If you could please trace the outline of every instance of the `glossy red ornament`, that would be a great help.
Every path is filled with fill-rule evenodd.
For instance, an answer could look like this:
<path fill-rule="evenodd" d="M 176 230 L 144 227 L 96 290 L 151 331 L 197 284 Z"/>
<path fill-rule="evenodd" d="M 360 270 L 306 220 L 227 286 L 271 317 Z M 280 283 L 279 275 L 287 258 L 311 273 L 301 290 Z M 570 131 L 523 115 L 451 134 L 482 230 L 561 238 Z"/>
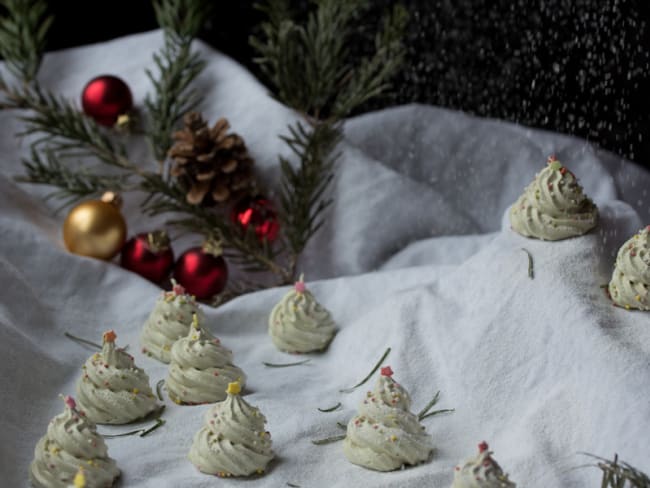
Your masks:
<path fill-rule="evenodd" d="M 173 275 L 176 281 L 186 289 L 188 293 L 194 295 L 199 299 L 209 298 L 221 292 L 225 288 L 228 276 L 227 264 L 221 255 L 221 251 L 218 245 L 209 242 L 200 247 L 195 247 L 188 250 L 179 257 L 174 267 Z"/>
<path fill-rule="evenodd" d="M 254 197 L 246 197 L 239 201 L 234 207 L 231 214 L 231 219 L 234 224 L 240 227 L 243 231 L 247 231 L 250 227 L 255 233 L 260 241 L 266 240 L 272 242 L 277 238 L 280 227 L 276 213 L 271 202 L 263 196 L 258 196 Z"/>
<path fill-rule="evenodd" d="M 141 233 L 132 238 L 123 246 L 121 254 L 121 264 L 124 268 L 134 272 L 155 283 L 159 283 L 168 277 L 174 264 L 174 257 L 167 234 L 163 231 L 157 231 L 149 233 Z"/>
<path fill-rule="evenodd" d="M 101 75 L 89 81 L 84 88 L 82 94 L 82 105 L 84 113 L 92 118 L 99 124 L 107 126 L 113 126 L 117 121 L 119 116 L 127 114 L 133 108 L 133 101 L 131 92 L 127 84 L 121 79 L 115 76 L 109 75 Z"/>

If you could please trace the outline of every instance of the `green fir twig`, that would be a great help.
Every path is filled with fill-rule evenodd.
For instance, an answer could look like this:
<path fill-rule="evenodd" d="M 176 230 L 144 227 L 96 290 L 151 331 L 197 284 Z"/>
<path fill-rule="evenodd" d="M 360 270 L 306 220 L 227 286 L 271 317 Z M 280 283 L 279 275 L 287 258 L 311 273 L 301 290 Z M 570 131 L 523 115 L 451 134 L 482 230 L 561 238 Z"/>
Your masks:
<path fill-rule="evenodd" d="M 163 388 L 165 384 L 165 381 L 166 380 L 162 379 L 158 381 L 156 385 L 156 389 L 157 395 L 160 401 L 163 401 L 164 399 L 162 392 L 162 388 Z"/>
<path fill-rule="evenodd" d="M 311 359 L 306 359 L 298 362 L 286 363 L 275 363 L 263 362 L 264 365 L 268 367 L 275 368 L 283 368 L 296 366 L 301 365 L 308 363 Z"/>
<path fill-rule="evenodd" d="M 456 409 L 443 409 L 432 411 L 430 410 L 438 403 L 440 396 L 440 391 L 437 391 L 432 400 L 427 403 L 423 408 L 417 415 L 419 420 L 421 421 L 427 418 L 444 413 L 454 412 Z"/>
<path fill-rule="evenodd" d="M 47 0 L 1 0 L 0 4 L 6 11 L 6 15 L 0 18 L 0 55 L 4 60 L 7 67 L 12 74 L 24 84 L 31 84 L 35 79 L 41 63 L 46 41 L 47 34 L 53 21 L 53 17 L 47 14 Z"/>
<path fill-rule="evenodd" d="M 391 351 L 391 347 L 388 347 L 382 356 L 367 376 L 358 383 L 352 387 L 339 390 L 339 392 L 344 393 L 349 393 L 353 391 L 360 386 L 366 383 L 379 368 L 386 358 L 387 358 Z"/>
<path fill-rule="evenodd" d="M 347 434 L 339 434 L 341 435 L 337 435 L 325 438 L 313 440 L 311 440 L 312 443 L 316 445 L 323 445 L 339 441 L 345 439 L 346 435 Z"/>
<path fill-rule="evenodd" d="M 643 472 L 625 462 L 619 461 L 617 453 L 613 458 L 615 459 L 611 460 L 587 453 L 580 453 L 599 461 L 594 465 L 591 465 L 599 468 L 602 472 L 601 488 L 650 488 L 650 477 Z"/>
<path fill-rule="evenodd" d="M 99 344 L 94 342 L 74 335 L 68 332 L 64 332 L 64 336 L 76 342 L 90 346 L 100 350 L 102 349 L 102 345 Z"/>
<path fill-rule="evenodd" d="M 155 73 L 150 70 L 145 71 L 153 86 L 154 94 L 146 96 L 145 105 L 149 114 L 149 126 L 147 134 L 155 156 L 162 168 L 168 150 L 172 144 L 172 132 L 182 115 L 196 107 L 200 100 L 199 94 L 190 86 L 205 67 L 205 62 L 197 52 L 192 52 L 191 47 L 192 42 L 208 18 L 211 10 L 209 2 L 202 0 L 158 0 L 153 2 L 158 23 L 164 32 L 164 46 L 154 55 Z"/>
<path fill-rule="evenodd" d="M 528 258 L 528 276 L 530 279 L 534 279 L 534 266 L 533 257 L 531 253 L 526 249 L 525 248 L 521 248 L 522 252 L 523 251 L 527 254 Z"/>
<path fill-rule="evenodd" d="M 337 410 L 342 406 L 341 402 L 338 402 L 338 403 L 331 407 L 325 408 L 316 408 L 321 412 L 326 413 L 333 412 Z"/>
<path fill-rule="evenodd" d="M 161 418 L 157 418 L 154 425 L 151 427 L 141 432 L 139 436 L 144 437 L 148 435 L 166 423 L 166 421 L 165 420 Z"/>

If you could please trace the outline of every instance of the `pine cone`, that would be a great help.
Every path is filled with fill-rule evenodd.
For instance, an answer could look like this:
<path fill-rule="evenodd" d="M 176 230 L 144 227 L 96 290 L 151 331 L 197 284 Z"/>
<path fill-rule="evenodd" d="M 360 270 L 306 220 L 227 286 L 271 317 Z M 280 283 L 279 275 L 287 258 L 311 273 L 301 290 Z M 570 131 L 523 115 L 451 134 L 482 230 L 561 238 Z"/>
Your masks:
<path fill-rule="evenodd" d="M 235 201 L 252 192 L 254 183 L 253 168 L 254 161 L 249 155 L 243 139 L 235 133 L 228 134 L 229 124 L 226 119 L 220 118 L 210 129 L 199 113 L 191 112 L 184 116 L 184 128 L 172 135 L 175 142 L 167 154 L 175 161 L 170 173 L 187 189 L 187 202 L 196 205 L 210 205 Z"/>

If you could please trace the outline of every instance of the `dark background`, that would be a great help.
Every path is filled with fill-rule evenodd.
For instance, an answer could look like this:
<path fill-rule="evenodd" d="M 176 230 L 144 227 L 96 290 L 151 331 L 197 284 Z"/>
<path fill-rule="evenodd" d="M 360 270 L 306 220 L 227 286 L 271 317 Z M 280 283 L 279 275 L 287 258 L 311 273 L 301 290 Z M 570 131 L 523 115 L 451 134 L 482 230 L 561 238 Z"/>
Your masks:
<path fill-rule="evenodd" d="M 411 15 L 406 37 L 408 53 L 404 68 L 394 81 L 394 92 L 364 107 L 363 111 L 404 103 L 418 102 L 459 109 L 478 115 L 497 118 L 583 137 L 643 165 L 650 166 L 650 53 L 650 1 L 642 0 L 401 0 Z M 56 0 L 48 3 L 56 18 L 47 49 L 56 49 L 104 40 L 157 27 L 150 3 L 143 0 L 98 2 Z M 263 18 L 250 0 L 217 2 L 211 22 L 199 37 L 238 60 L 259 77 L 247 39 Z M 371 42 L 380 15 L 395 0 L 374 0 L 360 22 L 357 36 Z M 296 10 L 304 13 L 310 4 L 304 0 L 295 0 Z M 354 43 L 358 54 L 362 54 L 364 42 Z"/>

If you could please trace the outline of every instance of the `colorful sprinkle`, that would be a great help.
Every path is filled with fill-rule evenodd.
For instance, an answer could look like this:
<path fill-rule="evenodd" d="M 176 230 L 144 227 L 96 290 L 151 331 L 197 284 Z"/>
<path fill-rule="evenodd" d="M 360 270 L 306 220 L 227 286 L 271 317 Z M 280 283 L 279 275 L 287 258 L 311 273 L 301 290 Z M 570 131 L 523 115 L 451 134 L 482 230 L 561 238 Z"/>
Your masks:
<path fill-rule="evenodd" d="M 115 332 L 113 330 L 109 330 L 103 334 L 103 341 L 106 343 L 113 343 L 115 340 L 117 336 Z"/>
<path fill-rule="evenodd" d="M 381 368 L 381 376 L 384 376 L 391 377 L 394 373 L 390 366 L 386 366 Z"/>

